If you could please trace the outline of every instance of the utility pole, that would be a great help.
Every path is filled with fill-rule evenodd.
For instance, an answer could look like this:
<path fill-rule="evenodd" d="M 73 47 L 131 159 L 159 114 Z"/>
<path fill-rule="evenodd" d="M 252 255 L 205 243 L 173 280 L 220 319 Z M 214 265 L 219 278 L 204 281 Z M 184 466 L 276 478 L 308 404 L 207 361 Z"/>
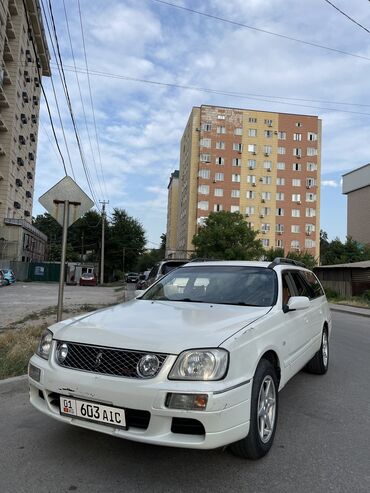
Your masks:
<path fill-rule="evenodd" d="M 122 254 L 122 270 L 124 276 L 125 262 L 125 249 L 126 251 L 125 247 L 123 247 Z"/>
<path fill-rule="evenodd" d="M 83 263 L 84 249 L 84 232 L 82 232 L 81 243 L 82 243 L 81 248 L 81 264 Z"/>
<path fill-rule="evenodd" d="M 105 245 L 105 205 L 110 203 L 108 202 L 110 201 L 99 201 L 102 205 L 102 230 L 101 251 L 101 258 L 100 279 L 100 284 L 103 285 L 104 283 L 104 265 Z"/>

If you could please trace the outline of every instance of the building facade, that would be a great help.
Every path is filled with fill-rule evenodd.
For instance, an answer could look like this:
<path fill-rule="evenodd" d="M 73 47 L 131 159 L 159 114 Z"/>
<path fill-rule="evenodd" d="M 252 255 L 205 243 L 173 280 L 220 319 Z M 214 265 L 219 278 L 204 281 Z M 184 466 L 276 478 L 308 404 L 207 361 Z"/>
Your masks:
<path fill-rule="evenodd" d="M 257 230 L 265 248 L 280 247 L 286 251 L 306 251 L 317 257 L 319 253 L 320 168 L 321 160 L 321 120 L 314 116 L 288 114 L 204 105 L 193 108 L 181 139 L 180 156 L 178 209 L 176 240 L 177 257 L 193 251 L 192 238 L 209 213 L 223 210 L 241 213 L 252 228 Z M 174 233 L 168 230 L 167 235 Z"/>
<path fill-rule="evenodd" d="M 41 75 L 50 75 L 49 55 L 42 22 L 39 0 L 1 0 L 0 5 L 0 236 L 7 256 L 13 255 L 9 260 L 29 261 L 38 258 L 43 248 L 39 243 L 45 237 L 32 226 L 32 211 L 34 195 L 34 186 L 41 85 Z M 38 245 L 35 250 L 31 245 Z"/>
<path fill-rule="evenodd" d="M 168 197 L 167 220 L 167 226 L 166 230 L 169 236 L 166 235 L 166 257 L 170 257 L 175 254 L 177 245 L 176 244 L 177 223 L 178 215 L 178 201 L 179 179 L 179 171 L 175 170 L 171 175 L 168 187 Z"/>
<path fill-rule="evenodd" d="M 343 183 L 342 188 L 343 194 L 347 194 L 347 235 L 362 244 L 370 244 L 370 163 L 343 175 Z"/>

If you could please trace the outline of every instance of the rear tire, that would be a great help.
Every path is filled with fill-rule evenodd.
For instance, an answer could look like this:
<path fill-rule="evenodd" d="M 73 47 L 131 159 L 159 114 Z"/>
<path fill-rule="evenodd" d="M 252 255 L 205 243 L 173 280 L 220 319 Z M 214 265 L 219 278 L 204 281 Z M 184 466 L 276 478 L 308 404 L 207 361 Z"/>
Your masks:
<path fill-rule="evenodd" d="M 8 279 L 4 279 L 5 286 L 7 286 L 11 283 L 10 282 Z"/>
<path fill-rule="evenodd" d="M 276 429 L 278 413 L 278 383 L 275 369 L 271 363 L 266 359 L 262 359 L 259 364 L 255 373 L 252 389 L 251 400 L 251 406 L 250 427 L 249 434 L 243 439 L 230 445 L 231 451 L 236 455 L 245 458 L 256 460 L 261 458 L 268 453 L 272 445 Z"/>
<path fill-rule="evenodd" d="M 323 329 L 322 336 L 321 345 L 319 350 L 307 364 L 305 368 L 307 372 L 314 374 L 322 375 L 326 373 L 328 369 L 329 363 L 329 348 L 328 331 L 326 327 Z"/>

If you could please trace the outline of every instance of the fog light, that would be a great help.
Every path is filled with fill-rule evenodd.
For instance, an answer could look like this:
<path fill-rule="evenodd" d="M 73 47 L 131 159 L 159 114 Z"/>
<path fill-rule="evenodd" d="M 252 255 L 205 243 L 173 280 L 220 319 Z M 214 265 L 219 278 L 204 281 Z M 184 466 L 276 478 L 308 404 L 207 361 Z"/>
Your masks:
<path fill-rule="evenodd" d="M 40 382 L 41 372 L 41 370 L 35 366 L 33 364 L 29 363 L 28 373 L 29 377 L 36 381 L 36 382 Z"/>
<path fill-rule="evenodd" d="M 150 378 L 154 377 L 157 373 L 160 366 L 159 360 L 157 356 L 153 354 L 147 354 L 140 359 L 137 365 L 137 373 L 143 378 Z"/>
<path fill-rule="evenodd" d="M 198 410 L 205 410 L 207 405 L 208 399 L 208 394 L 188 394 L 168 393 L 166 400 L 166 407 L 173 409 Z"/>
<path fill-rule="evenodd" d="M 68 354 L 68 346 L 66 343 L 62 343 L 58 348 L 57 353 L 58 362 L 63 363 L 66 358 Z"/>

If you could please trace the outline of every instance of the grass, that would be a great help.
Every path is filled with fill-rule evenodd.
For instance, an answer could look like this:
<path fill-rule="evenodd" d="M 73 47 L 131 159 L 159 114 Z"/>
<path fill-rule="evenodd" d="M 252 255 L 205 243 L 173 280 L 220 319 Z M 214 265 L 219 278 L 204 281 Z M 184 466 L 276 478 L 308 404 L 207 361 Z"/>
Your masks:
<path fill-rule="evenodd" d="M 331 303 L 338 304 L 353 306 L 361 308 L 370 308 L 370 302 L 367 301 L 360 297 L 342 298 L 335 297 L 335 298 L 328 297 L 328 301 Z"/>
<path fill-rule="evenodd" d="M 35 351 L 41 335 L 47 324 L 42 324 L 36 327 L 28 327 L 20 329 L 16 329 L 6 330 L 0 333 L 0 380 L 11 377 L 25 374 L 27 371 L 28 361 Z"/>

